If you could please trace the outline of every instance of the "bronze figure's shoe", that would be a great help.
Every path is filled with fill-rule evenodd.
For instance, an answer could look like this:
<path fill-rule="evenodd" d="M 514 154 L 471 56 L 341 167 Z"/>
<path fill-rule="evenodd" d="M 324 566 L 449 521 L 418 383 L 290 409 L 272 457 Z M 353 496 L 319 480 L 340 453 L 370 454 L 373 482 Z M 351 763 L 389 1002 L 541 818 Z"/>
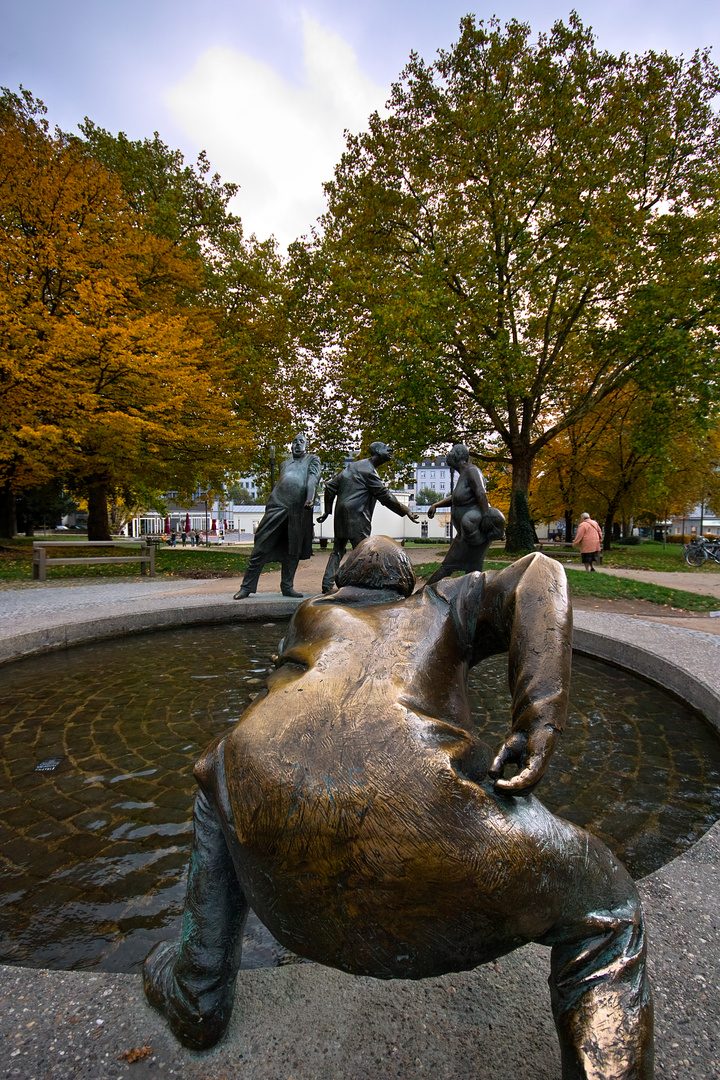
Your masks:
<path fill-rule="evenodd" d="M 234 595 L 233 599 L 238 600 L 244 599 L 251 595 L 250 590 L 243 587 Z"/>
<path fill-rule="evenodd" d="M 160 942 L 151 952 L 145 962 L 143 972 L 144 989 L 149 1003 L 165 1016 L 173 1032 L 184 1046 L 197 1051 L 208 1049 L 217 1043 L 224 1033 L 230 1020 L 234 998 L 235 980 L 231 979 L 228 984 L 215 987 L 209 991 L 199 992 L 199 987 L 192 984 L 184 988 L 176 977 L 175 965 L 178 960 L 180 945 L 173 942 Z"/>
<path fill-rule="evenodd" d="M 299 598 L 303 598 L 303 593 L 297 591 L 293 589 L 286 589 L 282 591 L 283 595 L 287 597 Z"/>

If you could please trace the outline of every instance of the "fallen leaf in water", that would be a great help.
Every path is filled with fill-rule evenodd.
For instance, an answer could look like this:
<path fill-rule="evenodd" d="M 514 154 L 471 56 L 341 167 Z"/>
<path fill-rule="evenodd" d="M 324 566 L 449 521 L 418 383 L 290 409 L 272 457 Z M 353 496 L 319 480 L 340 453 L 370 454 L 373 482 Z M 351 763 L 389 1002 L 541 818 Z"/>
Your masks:
<path fill-rule="evenodd" d="M 131 1063 L 147 1058 L 152 1054 L 152 1047 L 146 1044 L 141 1048 L 133 1048 L 118 1055 L 118 1060 L 124 1060 Z"/>

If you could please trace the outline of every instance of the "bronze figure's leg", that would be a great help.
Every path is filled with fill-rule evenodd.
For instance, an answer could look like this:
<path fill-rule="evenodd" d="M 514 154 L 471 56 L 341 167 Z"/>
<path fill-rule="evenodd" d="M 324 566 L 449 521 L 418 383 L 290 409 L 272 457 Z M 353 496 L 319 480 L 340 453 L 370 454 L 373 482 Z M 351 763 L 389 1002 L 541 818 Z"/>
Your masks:
<path fill-rule="evenodd" d="M 283 554 L 281 566 L 281 592 L 286 596 L 302 597 L 302 593 L 297 592 L 294 588 L 294 578 L 299 562 L 299 557 L 291 555 L 286 550 Z"/>
<path fill-rule="evenodd" d="M 433 584 L 459 570 L 467 573 L 473 571 L 482 571 L 484 565 L 485 557 L 491 541 L 489 540 L 483 544 L 475 546 L 470 549 L 466 547 L 464 554 L 460 552 L 454 553 L 451 547 L 441 565 L 426 582 L 426 586 Z"/>
<path fill-rule="evenodd" d="M 248 909 L 248 903 L 239 885 L 230 853 L 214 806 L 203 792 L 199 792 L 195 801 L 194 834 L 184 915 L 180 942 L 160 942 L 149 955 L 144 966 L 144 989 L 149 1002 L 164 1014 L 177 1038 L 187 1047 L 197 1050 L 206 1049 L 219 1041 L 229 1022 L 234 998 L 235 981 L 240 962 L 242 936 Z"/>
<path fill-rule="evenodd" d="M 653 1002 L 646 967 L 646 945 L 642 912 L 635 882 L 606 846 L 591 834 L 551 814 L 535 797 L 506 799 L 495 796 L 480 816 L 481 834 L 478 855 L 482 862 L 481 887 L 477 895 L 477 910 L 487 914 L 489 922 L 488 940 L 496 957 L 520 945 L 523 938 L 552 948 L 550 983 L 551 1002 L 561 1051 L 562 1080 L 653 1080 Z"/>
<path fill-rule="evenodd" d="M 256 592 L 259 578 L 266 561 L 265 556 L 261 551 L 254 550 L 251 554 L 245 574 L 243 578 L 241 589 L 234 595 L 234 599 L 241 599 L 245 598 L 249 595 Z"/>
<path fill-rule="evenodd" d="M 347 539 L 336 537 L 334 541 L 334 546 L 326 567 L 322 582 L 322 593 L 330 593 L 335 587 L 335 576 L 345 552 L 347 544 Z"/>
<path fill-rule="evenodd" d="M 540 940 L 552 946 L 550 985 L 552 1006 L 561 1052 L 563 1080 L 652 1080 L 654 1072 L 653 1034 L 653 1000 L 646 969 L 646 943 L 642 911 L 634 882 L 607 852 L 605 863 L 614 864 L 615 872 L 605 865 L 610 887 L 592 897 L 580 881 L 579 888 L 584 900 L 595 906 L 575 915 L 567 912 L 562 921 L 565 925 L 556 927 Z M 617 891 L 624 878 L 626 898 L 618 902 Z"/>

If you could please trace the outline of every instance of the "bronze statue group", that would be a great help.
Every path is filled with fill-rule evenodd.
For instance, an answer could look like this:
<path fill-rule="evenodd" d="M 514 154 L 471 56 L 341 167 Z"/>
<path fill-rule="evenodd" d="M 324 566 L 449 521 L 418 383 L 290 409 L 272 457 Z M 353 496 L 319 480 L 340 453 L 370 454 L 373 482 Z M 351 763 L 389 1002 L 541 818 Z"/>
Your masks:
<path fill-rule="evenodd" d="M 451 497 L 429 509 L 450 506 L 456 536 L 439 571 L 419 590 L 407 552 L 387 537 L 370 535 L 375 502 L 417 520 L 384 486 L 376 469 L 391 458 L 386 444 L 372 443 L 369 457 L 350 464 L 326 484 L 323 521 L 334 510 L 335 541 L 320 593 L 296 607 L 263 694 L 258 695 L 231 733 L 216 739 L 197 762 L 193 846 L 181 940 L 157 945 L 145 964 L 145 992 L 186 1046 L 201 1050 L 219 1041 L 231 1017 L 244 923 L 250 906 L 282 945 L 302 956 L 347 972 L 383 978 L 417 979 L 476 967 L 532 941 L 551 946 L 551 1002 L 561 1050 L 563 1080 L 649 1080 L 653 1072 L 653 1015 L 642 913 L 634 882 L 608 849 L 590 833 L 551 814 L 534 795 L 565 725 L 572 654 L 572 615 L 563 567 L 539 552 L 519 559 L 495 574 L 482 571 L 488 545 L 503 534 L 504 518 L 488 504 L 483 479 L 464 445 L 454 446 L 447 460 L 460 476 Z M 280 557 L 283 593 L 294 596 L 293 576 L 308 547 L 320 462 L 298 435 L 269 502 L 238 599 L 254 593 L 263 562 Z M 507 651 L 512 702 L 509 735 L 495 754 L 476 735 L 467 699 L 467 672 L 484 658 Z"/>

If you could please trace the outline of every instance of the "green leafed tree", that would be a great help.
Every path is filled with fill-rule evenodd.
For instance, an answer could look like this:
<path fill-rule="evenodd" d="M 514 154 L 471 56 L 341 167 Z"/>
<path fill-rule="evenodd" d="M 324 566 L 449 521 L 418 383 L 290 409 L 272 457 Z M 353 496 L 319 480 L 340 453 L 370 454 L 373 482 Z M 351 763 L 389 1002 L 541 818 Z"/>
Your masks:
<path fill-rule="evenodd" d="M 431 505 L 436 502 L 440 501 L 445 497 L 430 488 L 423 488 L 418 491 L 416 499 L 417 506 Z"/>
<path fill-rule="evenodd" d="M 592 33 L 574 15 L 534 41 L 527 24 L 462 21 L 458 43 L 430 65 L 413 55 L 390 97 L 386 114 L 371 116 L 367 133 L 352 137 L 327 191 L 328 206 L 317 241 L 293 251 L 302 303 L 314 305 L 307 341 L 321 346 L 332 387 L 322 420 L 331 435 L 348 428 L 380 435 L 412 455 L 461 439 L 486 456 L 512 464 L 512 484 L 508 547 L 522 549 L 524 537 L 515 535 L 515 494 L 528 491 L 536 455 L 632 377 L 637 383 L 710 396 L 717 392 L 717 363 L 712 334 L 718 306 L 718 174 L 720 131 L 713 101 L 720 89 L 718 70 L 705 53 L 686 60 L 662 54 L 617 57 L 597 49 Z"/>

